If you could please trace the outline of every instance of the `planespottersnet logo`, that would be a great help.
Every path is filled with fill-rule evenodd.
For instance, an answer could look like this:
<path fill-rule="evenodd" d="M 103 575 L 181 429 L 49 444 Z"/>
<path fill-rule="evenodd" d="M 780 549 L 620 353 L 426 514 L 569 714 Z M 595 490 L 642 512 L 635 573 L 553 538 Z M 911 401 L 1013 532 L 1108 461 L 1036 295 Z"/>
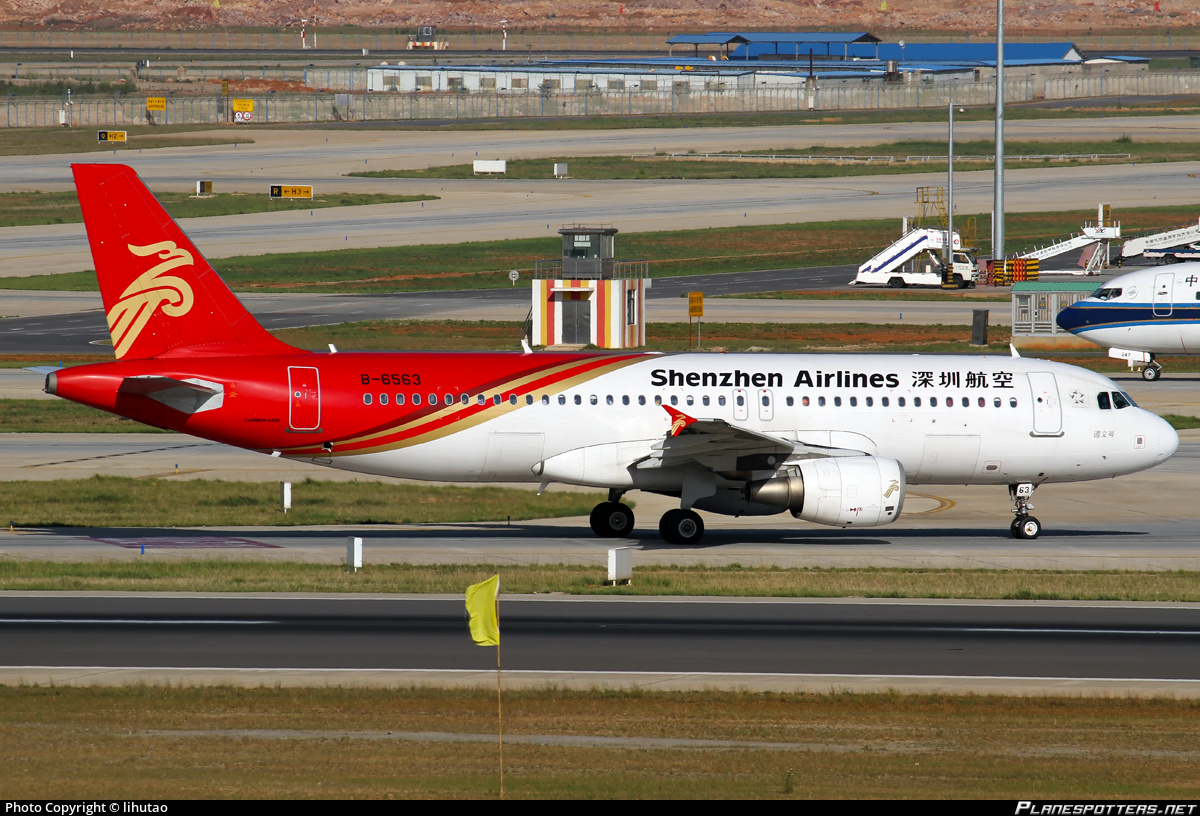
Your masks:
<path fill-rule="evenodd" d="M 1018 801 L 1015 811 L 1015 816 L 1189 816 L 1196 813 L 1197 804 L 1159 803 L 1134 803 L 1112 804 L 1075 802 L 1069 803 L 1048 803 L 1042 804 L 1030 801 Z"/>

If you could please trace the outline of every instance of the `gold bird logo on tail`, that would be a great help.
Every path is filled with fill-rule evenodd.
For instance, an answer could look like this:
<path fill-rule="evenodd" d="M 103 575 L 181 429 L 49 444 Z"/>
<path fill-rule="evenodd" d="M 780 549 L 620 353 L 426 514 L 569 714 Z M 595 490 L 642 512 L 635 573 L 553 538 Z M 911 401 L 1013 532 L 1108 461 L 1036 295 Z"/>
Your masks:
<path fill-rule="evenodd" d="M 134 256 L 143 257 L 156 255 L 161 262 L 139 276 L 122 293 L 121 298 L 106 315 L 117 358 L 123 357 L 131 348 L 155 312 L 160 308 L 165 315 L 175 317 L 186 315 L 192 307 L 194 300 L 192 287 L 184 279 L 165 273 L 182 266 L 192 266 L 195 262 L 190 252 L 180 248 L 171 240 L 144 246 L 126 245 Z"/>

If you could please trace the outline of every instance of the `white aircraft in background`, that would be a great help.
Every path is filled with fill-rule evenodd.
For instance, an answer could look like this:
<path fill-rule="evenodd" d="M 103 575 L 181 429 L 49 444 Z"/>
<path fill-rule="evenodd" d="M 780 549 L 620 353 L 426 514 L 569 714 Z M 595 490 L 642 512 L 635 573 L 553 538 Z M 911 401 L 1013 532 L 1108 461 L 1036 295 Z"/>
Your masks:
<path fill-rule="evenodd" d="M 625 536 L 634 526 L 633 510 L 619 500 L 630 489 L 678 497 L 680 506 L 661 516 L 659 534 L 673 544 L 696 544 L 705 531 L 697 509 L 736 516 L 789 512 L 798 519 L 845 528 L 890 524 L 900 515 L 908 484 L 1006 484 L 1015 505 L 1011 532 L 1017 538 L 1037 538 L 1042 524 L 1029 513 L 1031 493 L 1041 484 L 1108 478 L 1150 468 L 1173 455 L 1179 436 L 1162 418 L 1139 408 L 1106 377 L 1072 366 L 1016 357 L 899 355 L 572 353 L 311 352 L 290 347 L 263 331 L 128 166 L 74 165 L 74 172 L 117 360 L 61 369 L 47 375 L 46 392 L 142 422 L 276 456 L 359 472 L 436 481 L 562 483 L 608 489 L 608 499 L 592 510 L 591 526 L 599 536 Z"/>
<path fill-rule="evenodd" d="M 1057 318 L 1058 325 L 1066 331 L 1109 349 L 1110 357 L 1127 360 L 1131 369 L 1141 365 L 1143 378 L 1149 381 L 1158 380 L 1163 366 L 1155 359 L 1157 354 L 1200 355 L 1200 263 L 1179 263 L 1166 266 L 1150 267 L 1118 276 L 1104 284 L 1094 293 L 1061 311 Z"/>

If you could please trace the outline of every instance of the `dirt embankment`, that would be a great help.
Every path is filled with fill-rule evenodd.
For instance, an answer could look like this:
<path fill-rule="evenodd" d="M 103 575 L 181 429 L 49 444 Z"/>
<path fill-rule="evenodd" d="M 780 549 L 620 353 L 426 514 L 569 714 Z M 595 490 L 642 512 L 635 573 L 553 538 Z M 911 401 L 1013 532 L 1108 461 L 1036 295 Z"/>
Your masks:
<path fill-rule="evenodd" d="M 0 26 L 48 29 L 140 29 L 169 30 L 226 26 L 297 28 L 302 17 L 319 20 L 320 25 L 409 30 L 420 24 L 463 29 L 498 29 L 502 19 L 514 30 L 579 30 L 691 32 L 718 30 L 810 30 L 821 29 L 885 31 L 903 29 L 945 30 L 987 37 L 995 28 L 995 5 L 974 0 L 945 0 L 934 5 L 920 0 L 637 0 L 601 2 L 575 0 L 321 0 L 219 0 L 131 0 L 12 0 L 0 4 Z M 1027 0 L 1006 5 L 1006 28 L 1014 34 L 1178 28 L 1200 26 L 1200 5 L 1193 0 Z"/>

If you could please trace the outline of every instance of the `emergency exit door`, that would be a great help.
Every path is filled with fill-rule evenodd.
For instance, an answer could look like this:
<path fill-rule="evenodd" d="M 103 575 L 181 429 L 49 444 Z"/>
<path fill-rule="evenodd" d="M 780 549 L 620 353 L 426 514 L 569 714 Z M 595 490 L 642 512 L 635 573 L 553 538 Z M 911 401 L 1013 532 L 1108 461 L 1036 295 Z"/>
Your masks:
<path fill-rule="evenodd" d="M 318 431 L 320 427 L 320 390 L 318 369 L 313 367 L 288 366 L 289 394 L 289 429 L 295 431 Z"/>

